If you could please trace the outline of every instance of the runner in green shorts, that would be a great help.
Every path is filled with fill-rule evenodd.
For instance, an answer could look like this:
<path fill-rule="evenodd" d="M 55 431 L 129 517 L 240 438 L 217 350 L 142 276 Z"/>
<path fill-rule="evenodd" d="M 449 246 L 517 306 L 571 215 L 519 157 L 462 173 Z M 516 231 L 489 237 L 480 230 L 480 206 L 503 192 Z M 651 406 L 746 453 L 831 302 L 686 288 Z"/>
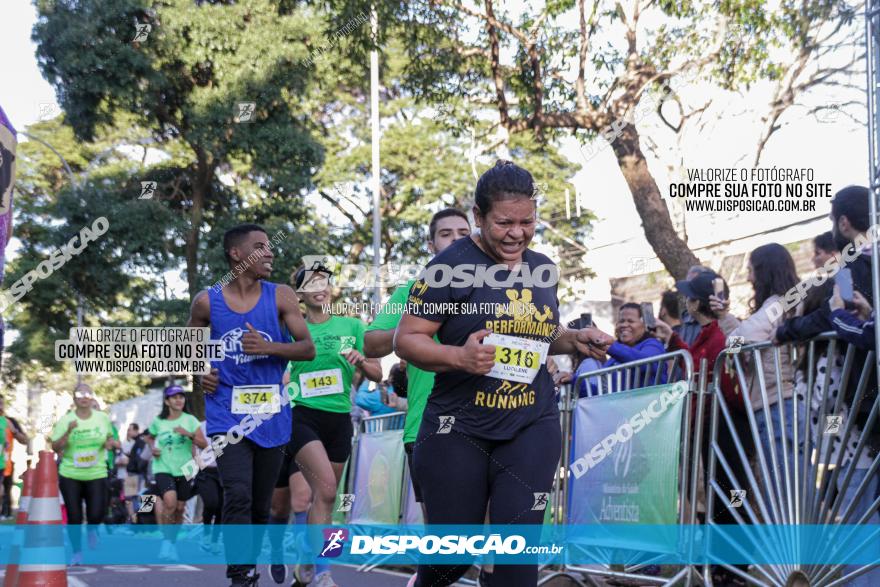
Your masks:
<path fill-rule="evenodd" d="M 312 493 L 312 501 L 307 520 L 309 524 L 324 525 L 330 524 L 338 486 L 346 462 L 350 456 L 353 431 L 350 413 L 352 408 L 351 392 L 354 373 L 359 370 L 369 380 L 380 381 L 382 376 L 381 366 L 377 360 L 367 359 L 363 354 L 364 323 L 357 318 L 331 315 L 327 307 L 331 301 L 330 270 L 325 268 L 310 270 L 302 268 L 293 275 L 293 284 L 304 305 L 307 326 L 316 350 L 316 357 L 310 361 L 289 362 L 287 370 L 288 387 L 292 408 L 292 431 L 273 498 L 271 539 L 276 556 L 281 548 L 278 528 L 286 524 L 291 509 L 290 496 L 296 492 L 296 478 L 302 473 Z M 294 576 L 299 584 L 307 584 L 314 578 L 317 587 L 336 587 L 328 569 L 320 565 L 302 564 L 295 567 Z M 269 571 L 276 582 L 281 583 L 286 576 L 283 565 L 272 564 Z"/>
<path fill-rule="evenodd" d="M 421 370 L 407 362 L 408 389 L 407 394 L 407 410 L 403 440 L 416 501 L 422 503 L 421 489 L 413 474 L 412 460 L 413 448 L 420 426 L 423 412 L 434 383 L 434 373 Z M 382 310 L 367 328 L 364 339 L 365 356 L 372 358 L 380 358 L 391 354 L 394 334 L 401 317 L 403 307 L 407 301 L 414 279 L 395 290 Z M 429 227 L 428 249 L 435 255 L 459 239 L 469 237 L 471 230 L 467 216 L 458 209 L 448 208 L 438 212 L 432 217 Z"/>
<path fill-rule="evenodd" d="M 183 513 L 186 502 L 193 496 L 193 483 L 185 477 L 183 466 L 197 456 L 196 447 L 203 449 L 207 447 L 207 440 L 196 417 L 188 413 L 185 408 L 185 390 L 176 384 L 165 388 L 163 395 L 163 406 L 160 414 L 148 427 L 148 438 L 154 458 L 152 468 L 160 498 L 156 510 L 157 522 L 161 525 L 164 537 L 159 553 L 159 559 L 175 562 L 179 559 L 176 549 L 176 540 L 179 527 L 183 520 Z"/>

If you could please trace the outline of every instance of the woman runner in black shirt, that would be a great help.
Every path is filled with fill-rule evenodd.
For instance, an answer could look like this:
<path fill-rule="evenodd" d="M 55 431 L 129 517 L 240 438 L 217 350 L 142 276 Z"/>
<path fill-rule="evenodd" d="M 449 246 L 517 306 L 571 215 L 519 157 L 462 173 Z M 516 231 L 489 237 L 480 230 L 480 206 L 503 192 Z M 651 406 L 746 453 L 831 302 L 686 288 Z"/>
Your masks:
<path fill-rule="evenodd" d="M 437 373 L 414 449 L 414 467 L 423 487 L 424 501 L 431 524 L 482 524 L 488 507 L 491 524 L 541 524 L 561 451 L 561 435 L 554 383 L 545 365 L 548 355 L 578 352 L 601 359 L 612 338 L 596 329 L 568 330 L 560 326 L 557 295 L 558 270 L 548 257 L 527 248 L 535 233 L 536 205 L 532 174 L 510 162 L 499 161 L 478 180 L 473 211 L 479 231 L 456 242 L 435 257 L 411 289 L 407 309 L 400 322 L 395 339 L 395 353 L 420 368 Z M 497 560 L 488 585 L 509 587 L 534 586 L 537 582 L 537 565 L 502 565 Z M 438 587 L 455 583 L 470 566 L 421 565 L 413 586 Z"/>

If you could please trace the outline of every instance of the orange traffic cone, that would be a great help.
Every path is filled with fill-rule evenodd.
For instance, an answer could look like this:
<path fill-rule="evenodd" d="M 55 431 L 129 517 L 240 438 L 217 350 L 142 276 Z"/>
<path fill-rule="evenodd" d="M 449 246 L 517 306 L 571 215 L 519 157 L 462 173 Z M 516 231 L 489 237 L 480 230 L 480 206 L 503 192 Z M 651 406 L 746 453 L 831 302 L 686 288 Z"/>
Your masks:
<path fill-rule="evenodd" d="M 18 563 L 20 559 L 20 551 L 24 529 L 20 527 L 26 524 L 30 499 L 32 478 L 34 474 L 34 470 L 30 469 L 23 474 L 23 485 L 22 492 L 16 519 L 16 523 L 19 527 L 15 530 L 11 547 L 9 564 L 7 566 L 3 585 L 6 587 L 14 587 L 18 576 Z"/>
<path fill-rule="evenodd" d="M 36 477 L 28 511 L 26 534 L 19 569 L 16 587 L 67 587 L 66 565 L 62 562 L 53 562 L 65 560 L 63 530 L 58 489 L 58 475 L 53 453 L 49 451 L 41 451 L 36 473 Z M 47 555 L 54 561 L 46 561 Z M 43 526 L 38 529 L 33 526 Z"/>

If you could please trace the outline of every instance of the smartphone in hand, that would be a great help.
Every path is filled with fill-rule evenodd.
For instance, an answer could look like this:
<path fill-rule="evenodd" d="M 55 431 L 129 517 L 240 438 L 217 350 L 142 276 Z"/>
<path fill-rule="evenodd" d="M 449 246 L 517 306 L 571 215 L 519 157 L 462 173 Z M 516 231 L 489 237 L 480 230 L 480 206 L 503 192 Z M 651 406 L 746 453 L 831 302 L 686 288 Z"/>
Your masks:
<path fill-rule="evenodd" d="M 714 294 L 718 299 L 723 301 L 725 300 L 724 283 L 723 278 L 719 277 L 713 280 L 713 284 Z"/>
<path fill-rule="evenodd" d="M 650 302 L 645 302 L 640 304 L 641 308 L 642 316 L 644 322 L 647 330 L 652 331 L 656 328 L 656 320 L 653 311 L 653 306 Z"/>
<path fill-rule="evenodd" d="M 853 297 L 854 293 L 851 271 L 850 269 L 845 267 L 841 269 L 835 274 L 834 279 L 835 283 L 838 287 L 840 295 L 845 305 L 846 309 L 854 309 Z"/>
<path fill-rule="evenodd" d="M 588 328 L 593 326 L 592 315 L 591 313 L 581 313 L 579 326 L 581 329 Z"/>

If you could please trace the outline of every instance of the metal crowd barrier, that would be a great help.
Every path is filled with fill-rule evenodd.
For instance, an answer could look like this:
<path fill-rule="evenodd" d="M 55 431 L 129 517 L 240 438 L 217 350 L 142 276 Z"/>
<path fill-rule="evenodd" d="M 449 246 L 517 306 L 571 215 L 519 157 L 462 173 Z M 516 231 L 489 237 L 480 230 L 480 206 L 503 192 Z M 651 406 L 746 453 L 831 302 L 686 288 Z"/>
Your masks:
<path fill-rule="evenodd" d="M 876 364 L 873 352 L 863 352 L 837 339 L 834 333 L 825 333 L 807 342 L 798 354 L 792 346 L 777 347 L 767 342 L 726 349 L 715 363 L 709 440 L 710 447 L 707 471 L 707 496 L 711 491 L 718 499 L 707 499 L 707 524 L 717 525 L 719 515 L 732 516 L 737 524 L 812 525 L 877 524 L 875 515 L 880 507 L 877 484 L 880 453 L 871 457 L 867 450 L 870 431 L 876 430 L 880 401 L 874 376 Z M 750 584 L 773 586 L 804 585 L 827 587 L 856 584 L 850 581 L 871 571 L 870 577 L 860 577 L 858 585 L 880 585 L 880 568 L 870 566 L 803 563 L 796 564 L 723 566 Z M 800 561 L 805 545 L 795 536 L 780 532 L 751 547 Z M 725 365 L 734 372 L 744 395 L 744 412 L 729 405 L 719 388 Z M 767 383 L 775 383 L 777 390 L 793 386 L 790 400 L 770 402 Z M 830 540 L 828 544 L 810 545 L 811 551 L 833 556 L 840 545 Z M 711 569 L 703 567 L 703 582 L 712 586 Z M 763 366 L 768 363 L 776 381 L 766 381 Z M 726 502 L 728 513 L 715 511 L 716 504 Z M 734 446 L 721 447 L 724 438 L 732 439 Z M 738 491 L 742 499 L 736 500 L 728 492 Z M 799 365 L 787 360 L 794 356 Z M 867 420 L 862 421 L 869 405 Z M 847 458 L 847 449 L 854 452 Z"/>
<path fill-rule="evenodd" d="M 361 420 L 356 430 L 353 440 L 351 467 L 351 473 L 346 481 L 345 488 L 345 493 L 355 493 L 354 488 L 358 480 L 360 469 L 361 446 L 365 437 L 376 435 L 391 431 L 403 431 L 405 422 L 405 412 L 396 412 L 390 414 L 368 417 Z M 400 494 L 401 498 L 397 508 L 397 521 L 399 523 L 404 513 L 405 499 L 410 483 L 409 473 L 404 458 L 402 485 Z M 388 556 L 378 555 L 358 567 L 357 571 L 368 572 L 380 565 Z M 346 514 L 346 523 L 357 524 L 358 520 L 353 520 L 351 511 Z M 402 442 L 399 449 L 403 451 Z"/>
<path fill-rule="evenodd" d="M 869 524 L 880 508 L 880 499 L 875 483 L 880 484 L 880 454 L 868 455 L 869 432 L 877 429 L 880 405 L 874 373 L 875 353 L 865 353 L 839 341 L 833 333 L 826 333 L 798 346 L 777 347 L 768 342 L 726 349 L 715 363 L 711 381 L 705 360 L 696 373 L 689 352 L 677 351 L 584 374 L 572 385 L 561 386 L 559 399 L 563 444 L 559 473 L 554 480 L 548 524 L 568 524 L 572 485 L 570 461 L 577 435 L 590 433 L 573 429 L 576 406 L 612 393 L 619 395 L 658 384 L 661 371 L 641 370 L 644 365 L 665 364 L 670 383 L 685 381 L 689 391 L 682 411 L 677 512 L 680 525 L 710 524 L 764 525 Z M 850 585 L 853 579 L 861 578 L 861 585 L 880 585 L 880 567 L 794 563 L 773 565 L 721 566 L 752 585 L 831 587 Z M 642 559 L 637 564 L 580 566 L 563 563 L 539 581 L 539 586 L 564 575 L 580 585 L 597 584 L 593 577 L 639 581 L 643 584 L 714 584 L 710 567 L 686 565 L 658 567 Z M 358 444 L 364 436 L 403 428 L 405 413 L 364 418 L 355 433 L 351 471 L 345 485 L 350 494 L 358 471 Z M 795 537 L 780 534 L 754 548 L 795 559 L 803 547 Z M 729 405 L 720 389 L 724 370 L 736 379 L 745 400 L 740 411 Z M 802 368 L 789 402 L 771 402 L 767 383 L 775 383 L 777 390 L 792 388 L 799 363 Z M 404 518 L 410 481 L 405 462 L 398 521 Z M 359 568 L 368 571 L 383 562 L 377 558 Z M 587 397 L 577 398 L 581 382 L 586 382 Z M 765 378 L 764 364 L 770 364 L 771 382 Z M 705 520 L 698 518 L 698 505 L 705 507 Z M 840 547 L 832 543 L 822 546 L 831 552 Z M 829 424 L 836 422 L 836 433 L 828 434 Z M 735 501 L 732 489 L 743 498 Z M 854 455 L 847 458 L 847 444 Z"/>
<path fill-rule="evenodd" d="M 669 378 L 667 383 L 686 382 L 688 394 L 683 400 L 677 508 L 679 524 L 695 524 L 698 495 L 698 482 L 697 455 L 703 426 L 704 401 L 697 401 L 695 415 L 691 407 L 694 397 L 708 397 L 707 380 L 707 369 L 704 362 L 700 377 L 696 379 L 692 357 L 688 352 L 680 350 L 629 363 L 600 369 L 582 375 L 571 385 L 562 387 L 560 393 L 560 412 L 563 443 L 559 473 L 554 483 L 554 513 L 551 520 L 555 524 L 568 523 L 570 514 L 568 505 L 571 497 L 571 484 L 570 457 L 576 434 L 590 434 L 583 431 L 573 431 L 574 411 L 578 403 L 613 393 L 622 394 L 660 384 L 663 369 L 657 368 L 651 377 L 650 365 L 664 366 Z M 601 565 L 581 566 L 564 563 L 539 581 L 540 586 L 560 576 L 564 576 L 584 586 L 583 579 L 596 586 L 593 576 L 615 579 L 634 580 L 649 584 L 674 584 L 687 578 L 688 584 L 697 575 L 693 566 L 667 567 L 666 574 L 671 570 L 672 576 L 660 576 L 657 571 L 664 572 L 660 567 L 642 561 L 631 565 Z M 578 399 L 581 382 L 586 382 L 587 397 Z M 685 536 L 681 536 L 680 548 L 687 548 Z"/>

